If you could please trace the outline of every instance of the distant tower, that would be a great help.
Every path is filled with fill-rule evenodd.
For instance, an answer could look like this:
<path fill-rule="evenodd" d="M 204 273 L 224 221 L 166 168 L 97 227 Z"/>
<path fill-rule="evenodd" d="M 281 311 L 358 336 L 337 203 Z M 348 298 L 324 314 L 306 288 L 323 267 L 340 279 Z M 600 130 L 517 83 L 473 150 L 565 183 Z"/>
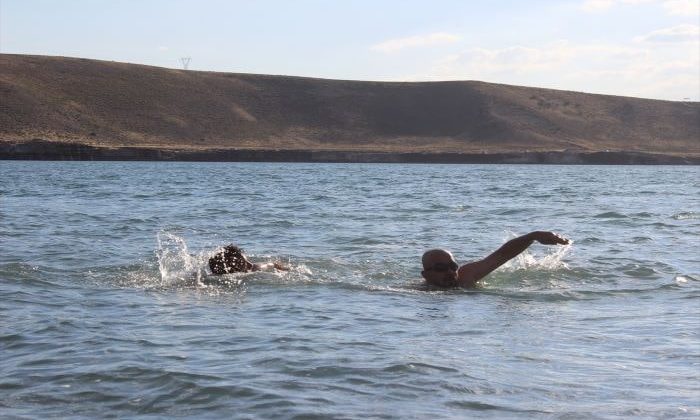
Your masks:
<path fill-rule="evenodd" d="M 191 60 L 191 57 L 181 57 L 180 60 L 183 66 L 184 70 L 188 70 L 188 67 Z"/>

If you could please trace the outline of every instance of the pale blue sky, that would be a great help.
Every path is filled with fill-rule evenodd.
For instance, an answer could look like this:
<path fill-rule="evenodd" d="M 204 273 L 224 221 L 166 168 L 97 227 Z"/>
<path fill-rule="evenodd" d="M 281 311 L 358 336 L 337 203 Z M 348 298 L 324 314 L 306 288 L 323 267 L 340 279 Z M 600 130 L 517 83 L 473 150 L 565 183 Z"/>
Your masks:
<path fill-rule="evenodd" d="M 81 57 L 177 68 L 183 55 L 193 57 L 189 69 L 218 71 L 292 75 L 340 79 L 395 81 L 473 80 L 609 94 L 675 100 L 700 100 L 700 0 L 503 0 L 481 1 L 455 0 L 229 0 L 0 0 L 0 52 Z"/>

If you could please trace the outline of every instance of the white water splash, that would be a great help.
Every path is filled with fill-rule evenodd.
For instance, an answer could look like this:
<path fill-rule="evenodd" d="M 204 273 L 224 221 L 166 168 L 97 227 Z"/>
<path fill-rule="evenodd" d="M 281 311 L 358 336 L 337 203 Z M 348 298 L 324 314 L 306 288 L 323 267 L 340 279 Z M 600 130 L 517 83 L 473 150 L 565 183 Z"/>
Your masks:
<path fill-rule="evenodd" d="M 290 271 L 267 270 L 256 272 L 226 274 L 219 276 L 208 273 L 208 260 L 211 255 L 221 250 L 221 248 L 213 249 L 209 248 L 193 253 L 188 248 L 187 241 L 182 237 L 169 231 L 160 231 L 157 235 L 157 248 L 155 252 L 157 258 L 160 277 L 159 283 L 150 286 L 165 287 L 195 286 L 199 288 L 217 288 L 221 286 L 230 287 L 242 285 L 247 278 L 268 283 L 286 283 L 293 282 L 308 283 L 313 273 L 306 265 L 294 265 L 289 259 L 284 263 Z M 263 256 L 265 262 L 278 260 L 271 256 Z"/>
<path fill-rule="evenodd" d="M 549 246 L 537 247 L 546 251 L 543 255 L 538 255 L 534 252 L 532 247 L 526 250 L 505 264 L 502 268 L 509 271 L 532 269 L 550 271 L 562 269 L 569 269 L 568 265 L 564 262 L 564 258 L 571 252 L 573 241 L 569 245 L 564 245 Z M 508 240 L 516 237 L 517 235 L 510 233 Z"/>
<path fill-rule="evenodd" d="M 690 282 L 697 282 L 698 280 L 691 276 L 687 275 L 679 275 L 674 277 L 674 282 L 678 285 L 686 285 Z"/>
<path fill-rule="evenodd" d="M 700 219 L 700 213 L 691 211 L 686 211 L 688 212 L 681 212 L 673 215 L 672 218 L 676 220 L 695 220 Z"/>
<path fill-rule="evenodd" d="M 167 286 L 195 281 L 200 284 L 202 275 L 202 266 L 197 257 L 190 255 L 186 242 L 183 238 L 174 234 L 169 232 L 162 231 L 157 234 L 157 239 L 158 247 L 156 252 L 161 280 L 160 286 Z"/>

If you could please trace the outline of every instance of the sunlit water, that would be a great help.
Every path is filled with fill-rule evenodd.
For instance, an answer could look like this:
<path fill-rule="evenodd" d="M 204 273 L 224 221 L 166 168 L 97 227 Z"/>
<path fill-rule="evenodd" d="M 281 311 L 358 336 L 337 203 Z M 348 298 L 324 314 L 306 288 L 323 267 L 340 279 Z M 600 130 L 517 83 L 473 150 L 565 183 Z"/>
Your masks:
<path fill-rule="evenodd" d="M 81 417 L 314 418 L 699 418 L 700 411 L 700 168 L 692 167 L 263 164 L 249 163 L 161 163 L 11 162 L 0 162 L 0 417 Z M 460 263 L 484 256 L 511 238 L 535 229 L 552 229 L 573 238 L 573 246 L 557 247 L 536 246 L 490 276 L 478 290 L 430 291 L 421 286 L 419 259 L 423 250 L 440 246 L 452 250 Z M 281 260 L 292 267 L 288 273 L 267 272 L 228 276 L 214 285 L 205 261 L 219 246 L 233 242 L 243 246 L 255 261 Z"/>

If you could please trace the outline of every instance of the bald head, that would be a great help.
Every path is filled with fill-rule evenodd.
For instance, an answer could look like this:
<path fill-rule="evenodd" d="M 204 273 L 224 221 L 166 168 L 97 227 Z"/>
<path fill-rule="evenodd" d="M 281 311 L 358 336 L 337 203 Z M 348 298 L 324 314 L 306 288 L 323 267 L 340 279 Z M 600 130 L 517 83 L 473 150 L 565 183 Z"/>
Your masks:
<path fill-rule="evenodd" d="M 442 249 L 432 249 L 425 252 L 422 257 L 422 262 L 424 269 L 433 265 L 435 261 L 439 260 L 441 261 L 445 259 L 453 259 L 452 255 L 449 251 Z"/>
<path fill-rule="evenodd" d="M 421 274 L 429 285 L 441 287 L 455 287 L 457 284 L 457 271 L 459 267 L 452 255 L 449 251 L 442 249 L 432 249 L 424 253 L 422 257 L 423 270 Z"/>

